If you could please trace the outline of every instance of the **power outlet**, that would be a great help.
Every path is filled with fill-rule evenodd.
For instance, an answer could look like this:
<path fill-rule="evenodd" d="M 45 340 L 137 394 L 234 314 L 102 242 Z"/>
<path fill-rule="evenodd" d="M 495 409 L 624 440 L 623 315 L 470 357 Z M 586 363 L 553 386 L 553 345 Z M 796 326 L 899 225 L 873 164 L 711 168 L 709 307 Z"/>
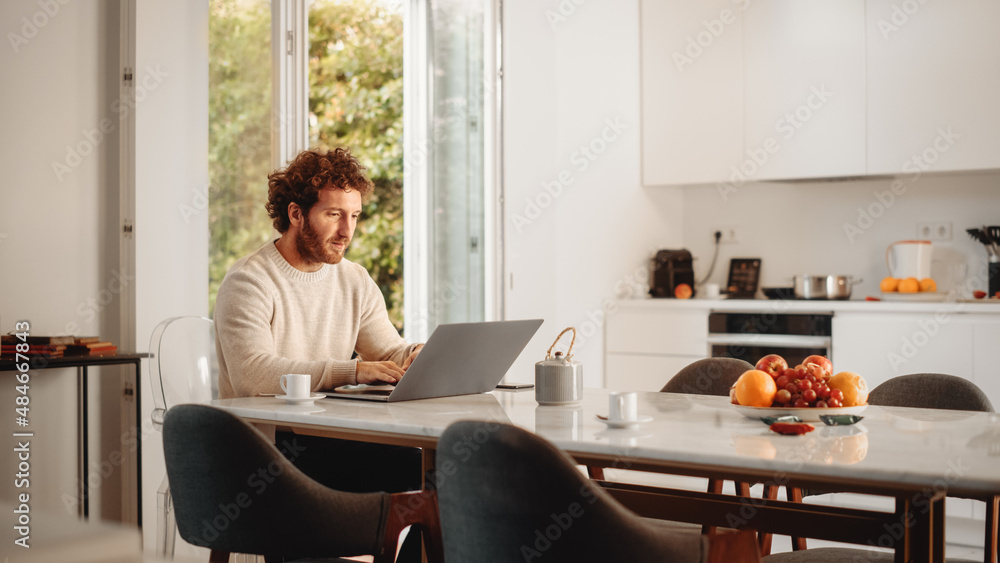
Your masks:
<path fill-rule="evenodd" d="M 721 233 L 721 237 L 719 241 L 720 244 L 736 244 L 738 241 L 735 228 L 731 226 L 717 226 L 710 231 L 714 241 L 714 235 L 717 231 Z"/>
<path fill-rule="evenodd" d="M 952 240 L 952 223 L 949 221 L 923 221 L 917 223 L 917 237 L 922 240 L 939 241 L 948 241 Z"/>

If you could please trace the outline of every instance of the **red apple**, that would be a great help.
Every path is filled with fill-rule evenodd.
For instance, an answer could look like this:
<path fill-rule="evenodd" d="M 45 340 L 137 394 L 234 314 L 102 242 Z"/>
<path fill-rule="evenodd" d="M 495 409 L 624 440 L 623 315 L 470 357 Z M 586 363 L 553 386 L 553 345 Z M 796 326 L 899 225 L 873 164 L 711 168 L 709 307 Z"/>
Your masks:
<path fill-rule="evenodd" d="M 826 357 L 819 355 L 810 355 L 803 360 L 802 364 L 808 367 L 811 364 L 816 364 L 826 373 L 825 378 L 828 378 L 832 376 L 832 362 Z"/>
<path fill-rule="evenodd" d="M 755 366 L 755 369 L 768 373 L 771 377 L 775 379 L 783 374 L 786 369 L 788 369 L 788 365 L 785 359 L 779 355 L 775 354 L 769 354 L 759 359 Z"/>

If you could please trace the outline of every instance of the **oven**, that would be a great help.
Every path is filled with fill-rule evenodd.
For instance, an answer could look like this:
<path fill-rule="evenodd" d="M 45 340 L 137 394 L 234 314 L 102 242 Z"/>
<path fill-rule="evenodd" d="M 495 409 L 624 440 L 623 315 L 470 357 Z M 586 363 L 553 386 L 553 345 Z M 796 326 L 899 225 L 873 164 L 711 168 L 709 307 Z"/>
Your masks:
<path fill-rule="evenodd" d="M 807 356 L 815 354 L 830 358 L 832 350 L 832 312 L 820 313 L 780 313 L 772 311 L 748 312 L 712 311 L 709 316 L 708 327 L 708 340 L 711 356 L 739 358 L 753 364 L 762 357 L 771 353 L 781 355 L 791 367 L 800 364 Z"/>

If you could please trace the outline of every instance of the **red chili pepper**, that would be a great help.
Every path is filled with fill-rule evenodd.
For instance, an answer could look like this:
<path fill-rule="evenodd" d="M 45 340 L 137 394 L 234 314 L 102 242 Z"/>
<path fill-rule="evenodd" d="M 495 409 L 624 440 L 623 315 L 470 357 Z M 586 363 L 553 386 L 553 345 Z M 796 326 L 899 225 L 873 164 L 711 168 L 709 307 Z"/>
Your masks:
<path fill-rule="evenodd" d="M 803 423 L 796 423 L 776 422 L 770 425 L 770 430 L 783 435 L 800 435 L 814 430 L 815 428 L 811 424 Z"/>

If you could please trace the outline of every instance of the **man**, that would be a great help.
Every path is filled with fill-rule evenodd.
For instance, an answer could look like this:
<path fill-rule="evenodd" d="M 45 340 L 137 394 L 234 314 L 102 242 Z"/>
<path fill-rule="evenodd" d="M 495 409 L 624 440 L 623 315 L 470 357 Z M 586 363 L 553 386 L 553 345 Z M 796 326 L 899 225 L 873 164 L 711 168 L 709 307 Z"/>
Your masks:
<path fill-rule="evenodd" d="M 366 198 L 374 188 L 357 159 L 345 147 L 329 151 L 306 150 L 298 155 L 285 169 L 270 173 L 267 210 L 280 237 L 233 264 L 218 291 L 215 312 L 216 344 L 219 363 L 219 391 L 222 398 L 253 396 L 263 393 L 281 393 L 279 378 L 286 373 L 310 374 L 312 391 L 332 389 L 342 384 L 398 382 L 423 345 L 404 342 L 390 322 L 380 290 L 364 268 L 344 258 Z M 316 480 L 340 490 L 396 492 L 420 487 L 420 450 L 335 440 L 315 439 L 279 432 L 275 437 L 278 444 L 293 438 L 301 451 L 292 461 Z"/>
<path fill-rule="evenodd" d="M 304 151 L 285 169 L 269 174 L 268 213 L 281 237 L 233 264 L 218 291 L 215 316 L 220 366 L 219 383 L 220 396 L 224 398 L 280 392 L 278 380 L 284 373 L 306 373 L 312 375 L 312 390 L 329 389 L 346 384 L 398 381 L 423 345 L 408 345 L 398 334 L 388 318 L 383 296 L 365 269 L 343 257 L 353 237 L 363 201 L 374 188 L 359 162 L 343 147 L 328 152 Z M 350 359 L 355 350 L 361 360 Z"/>

